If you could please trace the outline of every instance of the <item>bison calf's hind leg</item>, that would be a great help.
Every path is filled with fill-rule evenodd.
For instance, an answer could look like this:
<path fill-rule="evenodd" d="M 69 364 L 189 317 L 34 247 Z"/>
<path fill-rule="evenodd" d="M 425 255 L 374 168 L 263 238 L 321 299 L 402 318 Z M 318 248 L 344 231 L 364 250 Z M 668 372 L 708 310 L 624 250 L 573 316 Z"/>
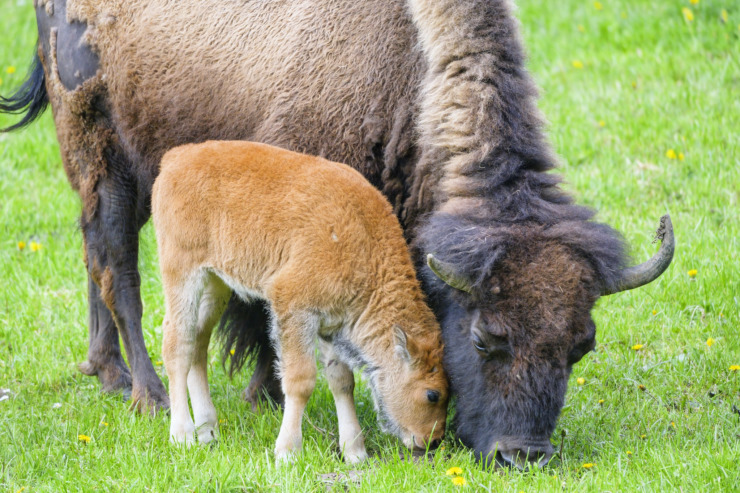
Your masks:
<path fill-rule="evenodd" d="M 222 314 L 230 294 L 229 288 L 219 279 L 214 276 L 210 276 L 210 280 L 204 291 L 200 301 L 195 345 L 192 363 L 187 380 L 187 384 L 193 410 L 194 421 L 199 443 L 206 444 L 217 438 L 218 427 L 217 414 L 210 395 L 207 374 L 207 352 L 212 330 Z"/>
<path fill-rule="evenodd" d="M 349 463 L 356 463 L 366 460 L 368 456 L 364 444 L 364 439 L 357 417 L 353 393 L 355 385 L 353 372 L 347 365 L 340 360 L 335 352 L 331 343 L 320 340 L 319 345 L 321 357 L 329 387 L 334 398 L 337 412 L 339 435 L 339 446 L 345 461 Z"/>
<path fill-rule="evenodd" d="M 280 430 L 275 447 L 275 456 L 278 464 L 290 461 L 296 453 L 300 451 L 302 444 L 302 417 L 308 401 L 314 389 L 316 381 L 316 364 L 314 350 L 314 332 L 307 328 L 313 324 L 294 316 L 278 317 L 277 330 L 280 347 L 280 358 L 279 365 L 283 391 L 285 398 L 284 412 Z"/>
<path fill-rule="evenodd" d="M 210 396 L 207 377 L 207 349 L 213 327 L 222 313 L 229 295 L 229 289 L 213 275 L 196 275 L 189 279 L 174 279 L 169 268 L 163 265 L 163 280 L 166 302 L 166 313 L 164 325 L 163 358 L 169 379 L 171 407 L 170 441 L 192 445 L 196 431 L 200 443 L 205 444 L 217 437 L 217 415 Z M 195 421 L 191 418 L 188 403 L 189 390 Z"/>

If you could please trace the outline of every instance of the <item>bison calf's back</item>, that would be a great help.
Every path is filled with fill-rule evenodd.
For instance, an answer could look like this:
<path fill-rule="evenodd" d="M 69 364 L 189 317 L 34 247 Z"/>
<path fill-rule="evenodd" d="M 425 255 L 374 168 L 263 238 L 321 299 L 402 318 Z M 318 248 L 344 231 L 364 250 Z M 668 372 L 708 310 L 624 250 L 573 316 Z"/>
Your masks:
<path fill-rule="evenodd" d="M 301 448 L 301 417 L 317 378 L 313 351 L 318 337 L 329 385 L 337 406 L 340 445 L 347 461 L 361 461 L 366 455 L 352 396 L 354 382 L 351 368 L 365 368 L 383 429 L 399 436 L 408 447 L 421 448 L 438 443 L 443 435 L 448 395 L 446 376 L 441 366 L 442 348 L 440 329 L 421 292 L 400 227 L 386 200 L 357 172 L 347 166 L 261 144 L 242 142 L 209 142 L 175 148 L 163 157 L 160 174 L 154 185 L 152 203 L 166 303 L 163 354 L 170 382 L 172 417 L 170 433 L 172 441 L 192 443 L 196 428 L 199 441 L 207 442 L 214 439 L 218 423 L 207 385 L 206 353 L 212 327 L 219 318 L 232 291 L 246 301 L 265 300 L 271 311 L 271 327 L 243 327 L 238 330 L 268 330 L 277 350 L 286 408 L 276 446 L 277 460 L 285 459 Z M 195 422 L 190 416 L 186 403 L 189 390 Z"/>

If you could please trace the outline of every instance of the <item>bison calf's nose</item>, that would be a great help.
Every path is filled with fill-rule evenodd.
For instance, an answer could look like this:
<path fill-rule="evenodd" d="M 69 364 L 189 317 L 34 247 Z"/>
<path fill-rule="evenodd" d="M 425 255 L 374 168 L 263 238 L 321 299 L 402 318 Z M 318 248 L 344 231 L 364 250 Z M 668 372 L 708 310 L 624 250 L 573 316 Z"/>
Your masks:
<path fill-rule="evenodd" d="M 507 450 L 499 449 L 499 453 L 505 465 L 523 470 L 535 465 L 539 467 L 544 467 L 549 461 L 553 453 L 553 447 L 549 444 L 533 447 L 514 448 Z"/>
<path fill-rule="evenodd" d="M 434 450 L 438 448 L 441 444 L 442 438 L 435 438 L 430 440 L 428 439 L 421 439 L 414 437 L 413 441 L 414 449 L 418 451 Z"/>

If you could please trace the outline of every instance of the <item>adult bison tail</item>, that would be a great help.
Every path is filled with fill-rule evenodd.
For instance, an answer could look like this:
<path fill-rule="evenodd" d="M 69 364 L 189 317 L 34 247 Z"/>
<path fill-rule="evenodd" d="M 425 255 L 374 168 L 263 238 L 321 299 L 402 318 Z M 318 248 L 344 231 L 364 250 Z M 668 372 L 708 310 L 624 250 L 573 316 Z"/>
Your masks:
<path fill-rule="evenodd" d="M 23 114 L 22 120 L 6 128 L 0 128 L 0 132 L 7 132 L 18 129 L 30 124 L 43 113 L 49 102 L 46 90 L 44 70 L 40 58 L 35 54 L 29 74 L 24 82 L 15 93 L 6 98 L 0 95 L 0 113 L 19 114 Z"/>
<path fill-rule="evenodd" d="M 215 335 L 222 342 L 222 362 L 225 368 L 228 360 L 229 365 L 228 370 L 230 376 L 242 368 L 245 363 L 252 363 L 255 359 L 259 360 L 261 353 L 270 348 L 269 329 L 269 310 L 263 301 L 254 301 L 248 304 L 239 297 L 233 293 L 223 314 Z"/>

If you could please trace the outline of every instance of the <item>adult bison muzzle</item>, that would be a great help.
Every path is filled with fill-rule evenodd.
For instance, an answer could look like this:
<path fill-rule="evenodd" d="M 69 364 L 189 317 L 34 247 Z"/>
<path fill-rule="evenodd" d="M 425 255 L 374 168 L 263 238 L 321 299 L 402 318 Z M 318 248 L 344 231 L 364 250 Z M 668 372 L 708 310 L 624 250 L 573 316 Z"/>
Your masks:
<path fill-rule="evenodd" d="M 563 403 L 570 366 L 594 346 L 590 311 L 600 295 L 634 287 L 657 277 L 669 265 L 673 244 L 668 223 L 663 249 L 649 264 L 627 269 L 622 240 L 610 227 L 591 221 L 592 211 L 573 204 L 550 172 L 556 161 L 546 142 L 535 103 L 536 90 L 526 70 L 517 26 L 506 0 L 308 0 L 280 2 L 129 0 L 37 0 L 38 57 L 28 82 L 11 98 L 0 100 L 0 111 L 27 111 L 20 124 L 27 124 L 51 103 L 63 162 L 71 183 L 83 199 L 81 220 L 89 281 L 90 341 L 87 361 L 79 367 L 87 374 L 97 375 L 106 391 L 131 387 L 133 401 L 143 407 L 167 406 L 167 397 L 147 354 L 142 335 L 137 258 L 138 232 L 149 216 L 151 190 L 161 156 L 173 146 L 212 139 L 254 140 L 346 163 L 359 170 L 390 199 L 411 244 L 422 281 L 443 327 L 448 371 L 457 400 L 457 436 L 482 458 L 493 456 L 508 464 L 545 463 L 550 454 L 549 438 Z M 232 301 L 223 319 L 222 334 L 234 348 L 236 365 L 255 354 L 257 366 L 246 395 L 253 402 L 263 393 L 282 399 L 273 370 L 275 357 L 264 331 L 243 332 L 242 326 L 266 326 L 265 307 Z M 120 355 L 119 333 L 126 348 L 131 372 Z M 431 263 L 447 282 L 440 280 L 425 263 L 431 252 Z"/>

